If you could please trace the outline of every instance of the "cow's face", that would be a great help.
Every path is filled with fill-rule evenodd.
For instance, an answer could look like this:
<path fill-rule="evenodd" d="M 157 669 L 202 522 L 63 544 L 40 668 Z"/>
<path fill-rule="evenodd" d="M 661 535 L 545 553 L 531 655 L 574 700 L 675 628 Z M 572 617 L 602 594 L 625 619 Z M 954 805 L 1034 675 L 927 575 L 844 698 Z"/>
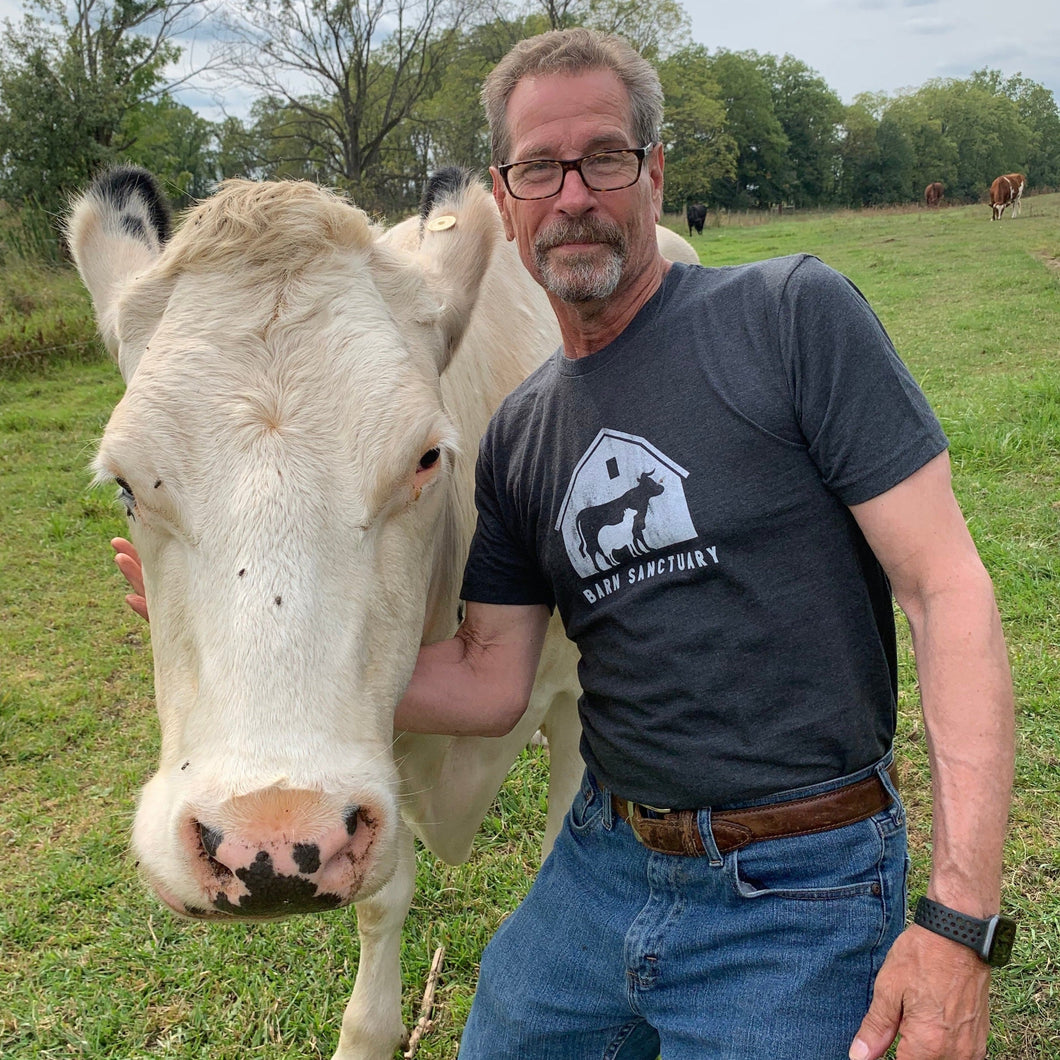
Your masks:
<path fill-rule="evenodd" d="M 144 567 L 162 737 L 160 768 L 144 789 L 134 827 L 134 844 L 144 873 L 171 908 L 192 915 L 273 916 L 328 907 L 367 897 L 384 883 L 393 869 L 397 779 L 391 751 L 393 710 L 414 664 L 439 566 L 457 438 L 440 400 L 439 378 L 469 308 L 429 265 L 377 245 L 367 232 L 323 245 L 301 257 L 272 239 L 242 260 L 201 253 L 194 227 L 182 246 L 178 239 L 136 278 L 115 274 L 112 301 L 96 296 L 97 312 L 110 321 L 128 386 L 106 429 L 96 464 L 101 477 L 118 481 Z M 476 269 L 461 271 L 454 240 L 440 248 L 449 279 L 473 291 Z M 121 261 L 121 237 L 116 235 L 110 260 Z M 81 271 L 107 269 L 102 258 Z"/>

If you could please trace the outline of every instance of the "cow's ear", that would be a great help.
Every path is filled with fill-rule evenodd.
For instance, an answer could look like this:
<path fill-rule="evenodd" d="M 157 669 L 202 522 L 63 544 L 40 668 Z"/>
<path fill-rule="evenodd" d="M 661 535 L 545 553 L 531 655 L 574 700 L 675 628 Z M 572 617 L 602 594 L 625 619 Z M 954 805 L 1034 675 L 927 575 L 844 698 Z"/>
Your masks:
<path fill-rule="evenodd" d="M 484 277 L 495 249 L 504 240 L 501 221 L 491 195 L 478 184 L 471 184 L 460 197 L 440 202 L 424 220 L 420 254 L 428 274 L 429 285 L 439 304 L 439 320 L 445 340 L 440 371 L 444 370 L 455 348 L 459 345 L 481 293 Z"/>
<path fill-rule="evenodd" d="M 74 209 L 67 226 L 69 244 L 75 264 L 92 300 L 98 331 L 109 354 L 118 364 L 127 383 L 131 374 L 131 367 L 124 363 L 127 359 L 121 356 L 123 307 L 128 302 L 123 296 L 132 279 L 150 269 L 160 250 L 139 239 L 108 227 L 104 218 L 89 200 L 82 200 Z"/>
<path fill-rule="evenodd" d="M 72 203 L 64 223 L 64 232 L 73 260 L 93 302 L 98 330 L 109 353 L 120 365 L 127 383 L 134 367 L 123 354 L 123 295 L 132 280 L 149 271 L 160 255 L 170 231 L 169 207 L 150 173 L 134 167 L 118 167 L 102 174 Z"/>

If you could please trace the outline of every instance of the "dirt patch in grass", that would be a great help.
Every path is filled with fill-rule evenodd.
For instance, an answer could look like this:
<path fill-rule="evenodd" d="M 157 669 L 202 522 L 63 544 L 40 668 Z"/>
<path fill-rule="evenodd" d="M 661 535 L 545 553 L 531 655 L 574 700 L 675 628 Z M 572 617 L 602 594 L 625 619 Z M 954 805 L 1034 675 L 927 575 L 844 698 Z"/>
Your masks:
<path fill-rule="evenodd" d="M 1041 251 L 1037 256 L 1049 269 L 1055 273 L 1060 274 L 1060 257 L 1055 256 L 1051 256 Z"/>

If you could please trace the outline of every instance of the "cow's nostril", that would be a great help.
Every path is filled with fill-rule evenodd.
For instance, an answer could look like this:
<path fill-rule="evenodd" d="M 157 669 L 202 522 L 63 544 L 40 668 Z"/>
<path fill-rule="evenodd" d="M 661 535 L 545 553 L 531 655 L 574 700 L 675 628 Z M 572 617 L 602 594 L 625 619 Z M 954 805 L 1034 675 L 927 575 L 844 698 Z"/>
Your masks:
<path fill-rule="evenodd" d="M 218 830 L 205 825 L 201 822 L 197 822 L 200 841 L 203 849 L 209 857 L 215 859 L 217 854 L 218 849 L 223 839 L 223 834 Z"/>
<path fill-rule="evenodd" d="M 217 855 L 224 838 L 223 832 L 196 820 L 193 825 L 199 841 L 199 858 L 211 888 L 228 886 L 233 881 L 233 871 L 218 859 Z"/>
<path fill-rule="evenodd" d="M 354 835 L 358 827 L 360 810 L 360 806 L 353 806 L 346 809 L 344 816 L 344 821 L 347 833 L 350 836 Z"/>

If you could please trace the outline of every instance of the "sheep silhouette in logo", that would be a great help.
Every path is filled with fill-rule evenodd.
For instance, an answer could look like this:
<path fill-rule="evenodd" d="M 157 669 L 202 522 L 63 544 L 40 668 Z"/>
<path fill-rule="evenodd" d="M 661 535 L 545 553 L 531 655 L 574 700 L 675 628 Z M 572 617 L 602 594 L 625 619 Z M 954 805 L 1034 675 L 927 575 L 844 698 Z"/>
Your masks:
<path fill-rule="evenodd" d="M 588 506 L 579 512 L 576 519 L 580 553 L 591 560 L 596 570 L 602 572 L 624 559 L 649 552 L 649 548 L 643 537 L 647 513 L 651 498 L 664 493 L 664 483 L 651 479 L 654 470 L 639 474 L 636 485 L 614 499 L 595 505 Z M 601 533 L 612 527 L 622 527 L 618 540 L 606 547 L 601 544 Z M 634 516 L 627 534 L 624 526 L 631 511 Z"/>

